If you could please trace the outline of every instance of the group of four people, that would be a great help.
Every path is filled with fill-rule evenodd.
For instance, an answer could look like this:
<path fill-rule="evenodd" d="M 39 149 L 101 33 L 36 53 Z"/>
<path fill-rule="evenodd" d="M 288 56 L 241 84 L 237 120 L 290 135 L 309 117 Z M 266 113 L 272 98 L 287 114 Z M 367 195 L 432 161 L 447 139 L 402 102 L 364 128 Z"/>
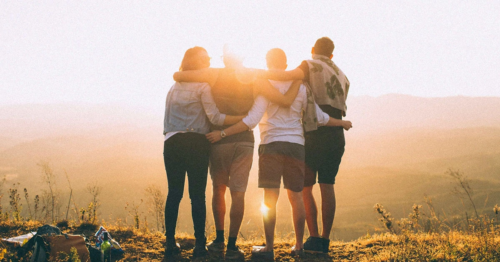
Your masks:
<path fill-rule="evenodd" d="M 344 150 L 345 141 L 343 130 L 349 130 L 353 123 L 341 119 L 346 113 L 346 99 L 349 89 L 349 82 L 343 73 L 332 61 L 334 45 L 330 38 L 324 37 L 317 40 L 312 50 L 312 60 L 305 60 L 297 69 L 286 71 L 287 59 L 283 50 L 276 48 L 269 51 L 266 57 L 268 70 L 245 69 L 239 59 L 227 52 L 223 56 L 225 68 L 210 68 L 210 58 L 206 50 L 196 46 L 186 51 L 179 71 L 174 74 L 175 83 L 170 90 L 167 97 L 164 124 L 164 159 L 168 182 L 168 194 L 165 209 L 166 242 L 165 260 L 179 252 L 179 246 L 174 239 L 179 206 L 183 194 L 185 177 L 187 172 L 196 242 L 192 255 L 196 257 L 207 255 L 207 251 L 224 252 L 227 259 L 242 259 L 245 253 L 237 247 L 236 242 L 244 213 L 244 199 L 253 158 L 254 138 L 252 129 L 259 123 L 260 134 L 258 186 L 264 189 L 264 205 L 269 209 L 263 220 L 267 246 L 254 247 L 251 255 L 266 258 L 273 258 L 274 231 L 276 222 L 276 206 L 282 177 L 292 208 L 296 242 L 291 252 L 299 256 L 304 252 L 328 252 L 330 231 L 332 227 L 336 206 L 334 188 L 335 180 Z M 209 163 L 213 187 L 212 205 L 216 231 L 216 239 L 206 246 L 205 227 L 206 214 L 205 193 Z M 321 185 L 323 233 L 319 235 L 316 203 L 312 193 L 312 188 L 316 181 Z M 226 212 L 225 194 L 228 186 L 231 196 L 229 235 L 226 247 L 224 235 L 224 219 Z M 310 236 L 303 244 L 304 227 L 306 220 Z"/>

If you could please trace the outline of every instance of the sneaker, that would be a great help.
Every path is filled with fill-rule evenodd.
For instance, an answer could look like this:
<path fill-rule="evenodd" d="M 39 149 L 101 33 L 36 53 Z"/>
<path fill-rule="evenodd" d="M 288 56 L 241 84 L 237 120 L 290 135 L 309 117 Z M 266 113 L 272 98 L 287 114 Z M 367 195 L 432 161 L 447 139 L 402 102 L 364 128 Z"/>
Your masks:
<path fill-rule="evenodd" d="M 326 239 L 322 238 L 323 253 L 327 254 L 329 253 L 330 239 Z"/>
<path fill-rule="evenodd" d="M 193 258 L 204 257 L 208 255 L 208 251 L 204 245 L 195 245 L 194 249 L 193 250 Z"/>
<path fill-rule="evenodd" d="M 170 258 L 174 256 L 175 255 L 179 254 L 181 251 L 181 247 L 178 242 L 177 244 L 174 239 L 172 242 L 168 241 L 167 242 L 165 245 L 165 256 L 166 258 Z"/>
<path fill-rule="evenodd" d="M 265 260 L 270 261 L 268 260 L 273 261 L 274 259 L 274 250 L 270 251 L 267 251 L 265 250 L 266 246 L 253 246 L 252 249 L 252 259 L 257 259 L 260 261 Z"/>
<path fill-rule="evenodd" d="M 310 253 L 324 253 L 323 244 L 322 238 L 318 237 L 309 237 L 304 243 L 303 248 L 305 252 Z"/>
<path fill-rule="evenodd" d="M 209 254 L 206 246 L 206 239 L 204 238 L 202 239 L 197 239 L 193 251 L 193 258 L 204 257 Z"/>
<path fill-rule="evenodd" d="M 209 252 L 216 252 L 214 253 L 224 252 L 225 247 L 225 243 L 223 242 L 212 242 L 207 245 L 207 247 Z"/>
<path fill-rule="evenodd" d="M 245 256 L 245 252 L 242 250 L 237 246 L 234 248 L 227 248 L 226 251 L 225 255 L 225 259 L 230 260 L 244 260 Z"/>
<path fill-rule="evenodd" d="M 291 249 L 291 254 L 292 256 L 296 256 L 303 257 L 304 255 L 304 251 L 303 247 L 302 249 L 296 249 L 296 248 L 294 245 Z"/>

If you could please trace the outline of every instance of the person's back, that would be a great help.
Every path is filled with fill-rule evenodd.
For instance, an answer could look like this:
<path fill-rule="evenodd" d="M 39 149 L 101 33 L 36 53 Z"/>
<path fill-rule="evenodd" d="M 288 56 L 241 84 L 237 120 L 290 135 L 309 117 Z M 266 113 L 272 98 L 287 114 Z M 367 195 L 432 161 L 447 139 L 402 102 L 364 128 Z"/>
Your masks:
<path fill-rule="evenodd" d="M 302 193 L 304 182 L 305 165 L 304 160 L 305 156 L 303 131 L 301 122 L 303 109 L 307 103 L 306 89 L 302 84 L 295 99 L 289 108 L 282 108 L 277 105 L 267 101 L 264 97 L 260 96 L 256 99 L 255 105 L 261 108 L 253 119 L 260 117 L 259 127 L 261 132 L 261 143 L 259 147 L 259 163 L 258 186 L 264 189 L 264 203 L 269 209 L 267 216 L 263 218 L 266 241 L 266 246 L 254 246 L 252 252 L 254 258 L 267 259 L 274 258 L 274 232 L 276 221 L 276 206 L 282 179 L 292 208 L 296 244 L 292 248 L 292 253 L 304 251 L 302 246 L 304 229 L 305 214 Z M 270 50 L 265 57 L 269 69 L 286 70 L 286 56 L 283 50 L 276 48 Z M 286 92 L 290 87 L 293 81 L 285 82 L 271 81 L 272 85 L 282 93 Z M 250 114 L 242 121 L 249 119 Z"/>
<path fill-rule="evenodd" d="M 306 166 L 307 166 L 304 184 L 304 201 L 307 212 L 307 221 L 310 236 L 304 244 L 304 249 L 309 252 L 322 252 L 327 253 L 329 248 L 329 238 L 333 223 L 336 207 L 334 184 L 345 149 L 345 140 L 343 128 L 334 126 L 321 127 L 314 119 L 313 110 L 307 110 L 304 120 L 305 138 Z M 346 101 L 350 86 L 348 79 L 332 60 L 335 46 L 332 40 L 327 37 L 323 37 L 317 40 L 311 51 L 313 59 L 303 61 L 300 66 L 293 70 L 287 71 L 272 71 L 262 72 L 261 77 L 282 81 L 295 80 L 302 80 L 311 87 L 312 96 L 323 112 L 327 113 L 331 118 L 343 122 L 342 117 L 346 115 Z M 316 202 L 312 193 L 312 189 L 317 180 L 320 186 L 322 203 L 322 220 L 323 226 L 321 236 L 318 229 Z M 348 123 L 346 130 L 351 128 L 353 123 Z"/>
<path fill-rule="evenodd" d="M 304 105 L 307 101 L 306 91 L 303 85 L 299 88 L 299 92 L 292 105 L 288 108 L 280 107 L 279 105 L 269 102 L 268 103 L 266 111 L 259 124 L 261 139 L 261 144 L 267 144 L 276 141 L 281 141 L 295 143 L 304 145 L 303 129 L 301 120 L 302 118 L 302 112 Z M 290 88 L 292 81 L 283 82 L 279 81 L 270 81 L 273 86 L 278 89 L 281 93 L 285 93 Z"/>
<path fill-rule="evenodd" d="M 219 73 L 216 81 L 212 88 L 212 94 L 216 104 L 222 114 L 245 115 L 249 112 L 254 102 L 253 91 L 252 84 L 247 84 L 240 81 L 237 76 L 235 67 L 227 67 L 225 68 L 219 69 Z M 254 136 L 252 131 L 242 132 L 219 142 L 220 143 L 247 142 L 254 143 Z M 212 125 L 211 130 L 223 130 L 230 126 L 222 126 Z"/>
<path fill-rule="evenodd" d="M 213 188 L 212 205 L 216 231 L 216 239 L 207 246 L 211 252 L 219 253 L 224 251 L 224 219 L 226 206 L 225 197 L 226 187 L 230 188 L 232 200 L 228 242 L 225 255 L 226 259 L 240 259 L 244 257 L 244 252 L 237 247 L 236 242 L 244 211 L 244 198 L 248 182 L 249 175 L 253 160 L 254 135 L 252 130 L 247 130 L 222 140 L 211 146 L 210 163 L 210 174 L 212 178 Z M 225 68 L 219 69 L 217 78 L 212 87 L 212 93 L 215 102 L 220 111 L 240 115 L 246 115 L 252 107 L 254 100 L 252 84 L 247 84 L 238 79 L 237 69 L 242 67 L 241 61 L 225 51 L 224 58 Z M 221 135 L 229 125 L 223 126 L 212 125 L 212 130 L 221 130 Z"/>
<path fill-rule="evenodd" d="M 345 75 L 335 64 L 331 59 L 326 56 L 318 54 L 314 54 L 311 60 L 306 60 L 309 69 L 307 82 L 309 83 L 315 100 L 319 105 L 327 105 L 342 111 L 346 112 L 347 108 L 346 103 L 347 94 L 349 87 L 349 81 Z"/>
<path fill-rule="evenodd" d="M 215 84 L 212 88 L 212 94 L 219 109 L 223 114 L 242 115 L 247 114 L 253 104 L 253 98 L 252 85 L 243 83 L 239 81 L 236 75 L 236 69 L 232 68 L 221 68 L 219 71 L 219 75 Z"/>
<path fill-rule="evenodd" d="M 167 96 L 165 109 L 164 128 L 164 135 L 170 132 L 184 131 L 195 132 L 205 134 L 210 131 L 210 121 L 220 124 L 224 123 L 225 116 L 218 113 L 212 113 L 217 111 L 213 102 L 209 104 L 204 101 L 213 101 L 210 97 L 210 86 L 206 83 L 200 83 L 176 82 L 171 88 Z M 212 110 L 204 110 L 204 106 L 208 106 Z"/>

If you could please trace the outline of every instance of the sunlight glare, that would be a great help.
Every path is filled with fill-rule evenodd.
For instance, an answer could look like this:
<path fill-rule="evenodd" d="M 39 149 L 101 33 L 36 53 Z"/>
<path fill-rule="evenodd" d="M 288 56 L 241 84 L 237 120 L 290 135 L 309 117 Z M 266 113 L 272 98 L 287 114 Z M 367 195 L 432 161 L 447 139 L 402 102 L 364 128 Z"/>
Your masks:
<path fill-rule="evenodd" d="M 261 213 L 265 216 L 268 214 L 269 208 L 263 203 L 262 202 L 260 209 Z"/>

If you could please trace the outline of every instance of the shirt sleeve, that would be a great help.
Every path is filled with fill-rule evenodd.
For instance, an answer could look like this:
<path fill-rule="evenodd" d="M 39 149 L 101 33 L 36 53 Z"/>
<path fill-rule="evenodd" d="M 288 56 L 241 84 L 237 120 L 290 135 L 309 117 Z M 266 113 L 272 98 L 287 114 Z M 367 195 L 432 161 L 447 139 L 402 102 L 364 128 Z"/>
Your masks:
<path fill-rule="evenodd" d="M 303 71 L 304 75 L 304 79 L 301 79 L 305 82 L 309 82 L 309 66 L 307 62 L 307 61 L 304 60 L 297 68 L 301 69 Z"/>
<path fill-rule="evenodd" d="M 267 108 L 269 102 L 264 97 L 259 95 L 255 100 L 255 101 L 252 107 L 245 118 L 242 119 L 243 123 L 249 127 L 251 129 L 253 129 L 259 122 L 263 116 Z"/>
<path fill-rule="evenodd" d="M 315 101 L 316 114 L 318 126 L 325 126 L 328 122 L 330 117 L 327 113 L 323 112 L 316 102 Z"/>
<path fill-rule="evenodd" d="M 210 86 L 207 84 L 203 84 L 201 87 L 201 99 L 202 105 L 207 116 L 210 122 L 215 125 L 222 126 L 226 117 L 226 114 L 221 114 L 219 110 L 216 105 L 212 95 L 211 92 Z"/>

